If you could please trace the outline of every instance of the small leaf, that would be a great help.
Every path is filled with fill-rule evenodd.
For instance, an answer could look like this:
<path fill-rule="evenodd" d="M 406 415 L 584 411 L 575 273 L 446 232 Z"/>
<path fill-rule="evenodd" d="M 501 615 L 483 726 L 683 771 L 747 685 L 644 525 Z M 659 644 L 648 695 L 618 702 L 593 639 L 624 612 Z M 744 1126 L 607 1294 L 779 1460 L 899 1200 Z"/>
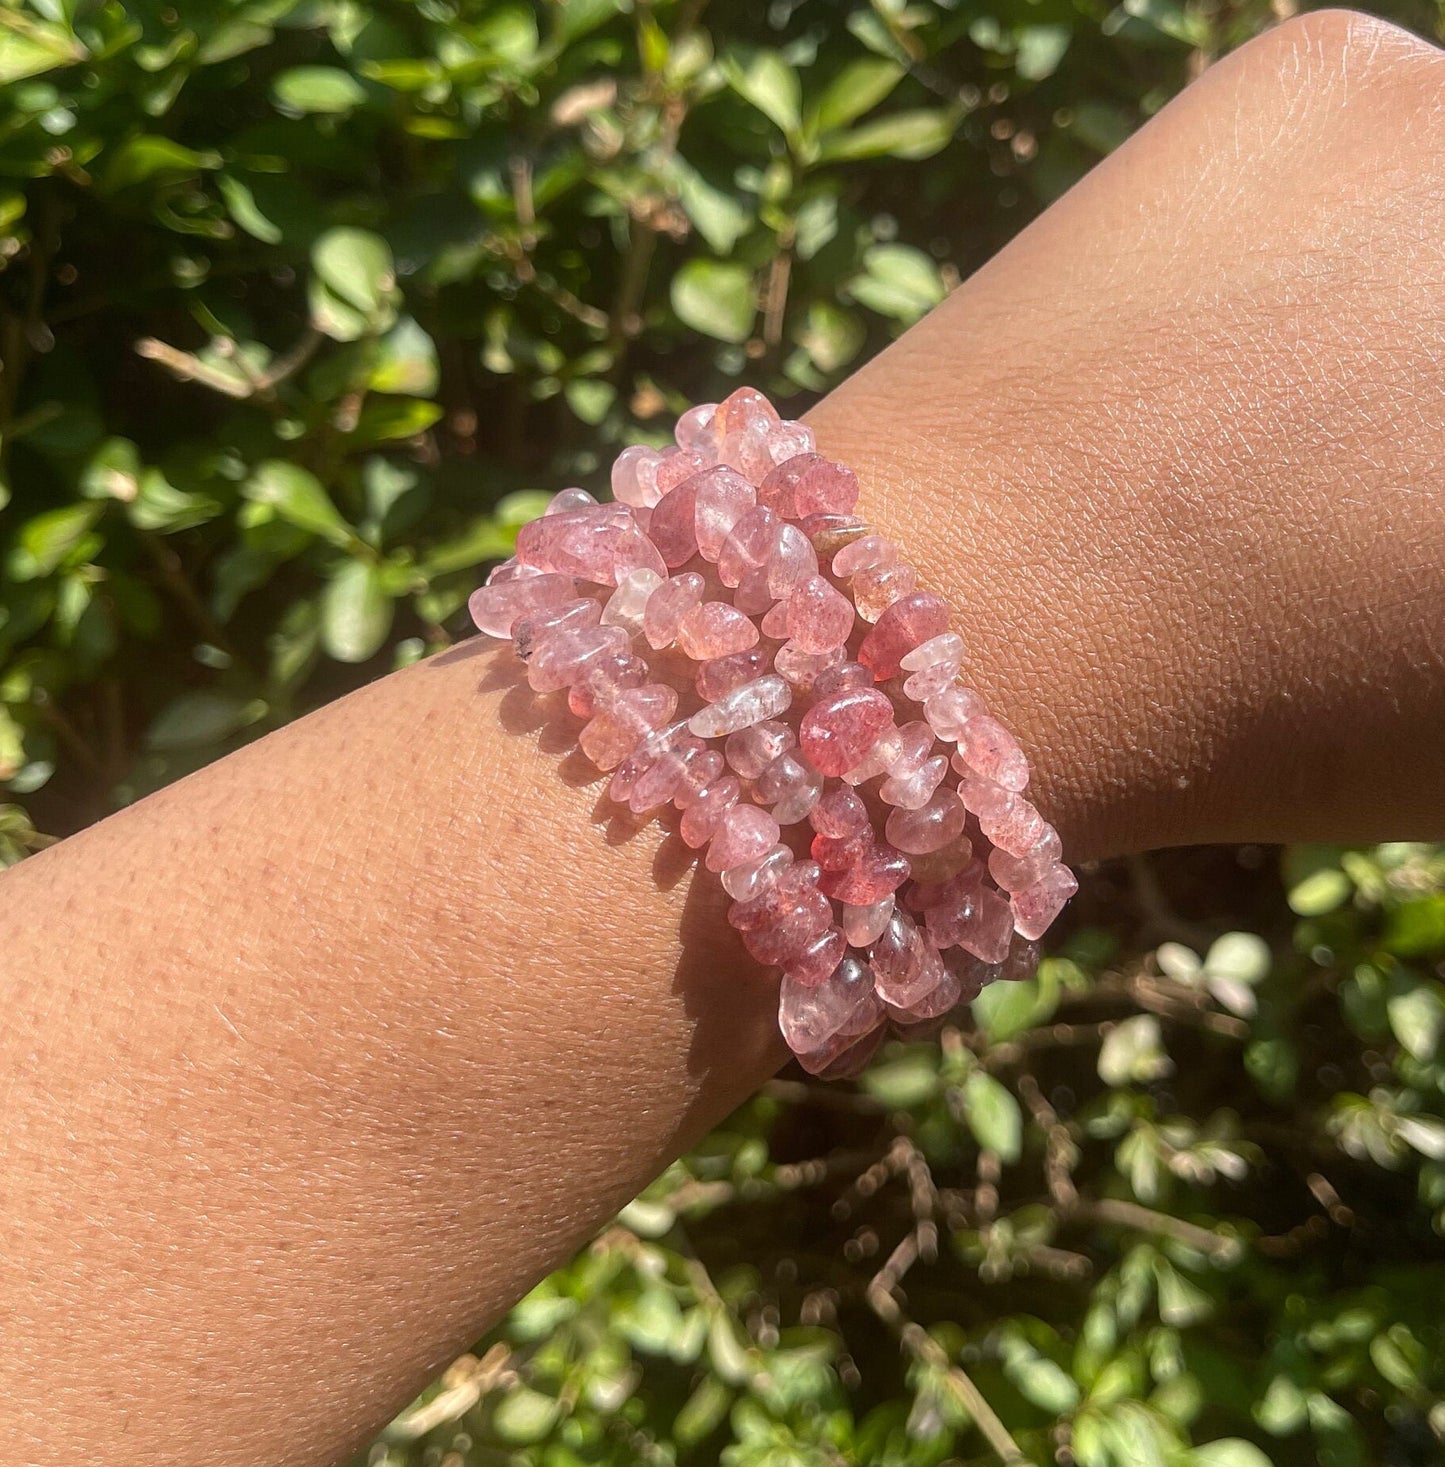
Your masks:
<path fill-rule="evenodd" d="M 431 336 L 410 316 L 403 316 L 376 344 L 377 358 L 369 383 L 373 391 L 428 398 L 436 392 L 439 378 L 437 351 Z"/>
<path fill-rule="evenodd" d="M 145 738 L 146 747 L 155 752 L 173 752 L 218 744 L 263 717 L 268 712 L 266 703 L 219 690 L 199 690 L 179 695 L 166 705 L 147 730 Z"/>
<path fill-rule="evenodd" d="M 1146 1013 L 1121 1020 L 1108 1034 L 1101 1045 L 1097 1063 L 1098 1074 L 1105 1083 L 1112 1086 L 1121 1086 L 1134 1082 L 1149 1082 L 1172 1072 L 1172 1063 L 1163 1047 L 1161 1030 L 1157 1018 Z"/>
<path fill-rule="evenodd" d="M 235 174 L 222 174 L 217 181 L 218 188 L 235 223 L 255 238 L 266 244 L 278 244 L 284 238 L 281 228 L 266 215 L 258 205 L 251 187 Z"/>
<path fill-rule="evenodd" d="M 875 57 L 862 57 L 847 64 L 826 88 L 809 112 L 808 130 L 815 134 L 843 127 L 871 109 L 888 96 L 905 74 L 905 69 L 893 60 Z"/>
<path fill-rule="evenodd" d="M 273 99 L 279 109 L 292 115 L 349 113 L 367 99 L 366 87 L 348 72 L 336 67 L 315 65 L 294 67 L 279 74 L 272 83 Z"/>
<path fill-rule="evenodd" d="M 919 109 L 891 114 L 846 132 L 836 133 L 824 139 L 819 151 L 819 162 L 857 161 L 880 157 L 917 160 L 933 156 L 951 142 L 959 123 L 959 114 L 951 109 Z"/>
<path fill-rule="evenodd" d="M 1022 1115 L 1017 1099 L 1004 1085 L 982 1070 L 974 1070 L 965 1080 L 962 1091 L 966 1117 L 970 1129 L 981 1147 L 996 1152 L 1005 1163 L 1017 1161 L 1021 1153 L 1022 1133 Z"/>
<path fill-rule="evenodd" d="M 1068 48 L 1072 37 L 1071 28 L 1065 25 L 1049 24 L 1025 27 L 1016 34 L 1015 68 L 1021 78 L 1031 81 L 1043 80 L 1054 73 Z"/>
<path fill-rule="evenodd" d="M 57 508 L 31 518 L 22 525 L 8 559 L 9 573 L 18 581 L 32 580 L 52 573 L 82 542 L 103 511 L 104 505 L 97 502 L 82 502 Z"/>
<path fill-rule="evenodd" d="M 1196 1447 L 1188 1458 L 1188 1467 L 1272 1467 L 1270 1459 L 1260 1448 L 1242 1438 L 1225 1438 Z"/>
<path fill-rule="evenodd" d="M 436 423 L 443 415 L 444 410 L 440 404 L 420 398 L 368 398 L 361 411 L 352 438 L 359 443 L 372 443 L 406 439 L 418 435 Z"/>
<path fill-rule="evenodd" d="M 1424 1062 L 1434 1059 L 1445 1023 L 1445 1005 L 1435 988 L 1423 981 L 1387 999 L 1386 1006 L 1390 1027 L 1402 1047 L 1415 1059 Z"/>
<path fill-rule="evenodd" d="M 671 288 L 672 305 L 679 319 L 686 325 L 716 339 L 737 343 L 745 341 L 750 333 L 756 312 L 756 301 L 751 272 L 741 264 L 703 259 L 694 259 L 686 263 L 673 277 Z"/>
<path fill-rule="evenodd" d="M 760 50 L 746 57 L 736 54 L 723 58 L 723 71 L 729 83 L 737 93 L 776 124 L 786 134 L 794 134 L 800 125 L 801 90 L 797 72 L 774 50 Z"/>
<path fill-rule="evenodd" d="M 1231 932 L 1222 936 L 1212 944 L 1204 960 L 1204 969 L 1210 976 L 1223 978 L 1250 985 L 1258 984 L 1267 976 L 1271 965 L 1271 954 L 1267 943 L 1259 935 L 1243 932 Z"/>
<path fill-rule="evenodd" d="M 243 488 L 243 494 L 253 501 L 271 506 L 286 521 L 342 547 L 352 544 L 356 538 L 355 532 L 338 511 L 320 481 L 306 469 L 283 460 L 267 460 L 259 465 Z"/>
<path fill-rule="evenodd" d="M 691 221 L 708 245 L 719 255 L 727 255 L 752 224 L 752 215 L 730 194 L 712 184 L 690 164 L 678 159 L 675 164 L 679 202 Z"/>
<path fill-rule="evenodd" d="M 353 560 L 345 563 L 324 588 L 321 600 L 321 641 L 324 650 L 337 661 L 355 663 L 366 661 L 381 648 L 391 628 L 395 604 L 387 593 L 381 569 L 363 560 Z"/>
<path fill-rule="evenodd" d="M 861 349 L 866 338 L 866 329 L 857 316 L 832 302 L 820 299 L 810 303 L 803 325 L 797 333 L 797 340 L 820 370 L 827 373 L 836 372 L 853 360 Z"/>
<path fill-rule="evenodd" d="M 316 240 L 311 253 L 312 267 L 327 289 L 363 314 L 374 316 L 388 303 L 395 286 L 395 270 L 391 251 L 385 240 L 370 231 L 340 225 L 327 231 Z"/>
<path fill-rule="evenodd" d="M 103 186 L 111 192 L 150 182 L 160 176 L 176 180 L 192 177 L 200 171 L 219 167 L 221 160 L 218 154 L 197 152 L 164 136 L 142 135 L 128 140 L 111 153 L 102 177 Z"/>
<path fill-rule="evenodd" d="M 1288 904 L 1295 913 L 1302 916 L 1320 916 L 1334 910 L 1350 897 L 1353 887 L 1349 877 L 1339 868 L 1328 868 L 1315 871 L 1293 886 L 1288 893 Z"/>
<path fill-rule="evenodd" d="M 890 244 L 874 246 L 866 252 L 864 273 L 851 281 L 848 288 L 853 297 L 867 307 L 906 324 L 911 324 L 943 299 L 945 291 L 936 264 L 923 252 L 908 246 Z"/>
<path fill-rule="evenodd" d="M 546 1437 L 556 1422 L 559 1414 L 559 1405 L 555 1400 L 525 1386 L 518 1386 L 509 1391 L 498 1403 L 493 1414 L 493 1425 L 498 1435 L 508 1442 L 520 1445 L 536 1443 Z"/>

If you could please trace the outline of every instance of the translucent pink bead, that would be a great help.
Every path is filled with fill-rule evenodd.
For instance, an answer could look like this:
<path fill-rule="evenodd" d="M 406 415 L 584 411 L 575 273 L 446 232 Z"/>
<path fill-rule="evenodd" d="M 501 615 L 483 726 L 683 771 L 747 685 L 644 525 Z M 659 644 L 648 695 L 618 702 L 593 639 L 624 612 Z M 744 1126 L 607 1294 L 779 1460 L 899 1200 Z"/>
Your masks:
<path fill-rule="evenodd" d="M 924 715 L 938 737 L 948 741 L 959 741 L 967 722 L 984 715 L 984 704 L 977 694 L 967 688 L 951 686 L 936 693 L 925 702 Z"/>
<path fill-rule="evenodd" d="M 989 854 L 988 863 L 990 874 L 1001 889 L 1010 892 L 1021 891 L 1037 882 L 1062 856 L 1061 840 L 1053 827 L 1045 825 L 1043 835 L 1030 850 L 1022 855 L 1016 855 L 998 847 Z"/>
<path fill-rule="evenodd" d="M 800 481 L 820 459 L 820 455 L 807 450 L 780 462 L 765 475 L 758 489 L 758 502 L 785 519 L 794 520 L 799 518 L 797 511 L 797 487 Z"/>
<path fill-rule="evenodd" d="M 714 451 L 715 445 L 714 423 L 718 405 L 714 403 L 703 403 L 686 410 L 678 419 L 674 434 L 677 445 L 684 451 L 706 453 Z"/>
<path fill-rule="evenodd" d="M 845 646 L 839 645 L 821 653 L 811 653 L 803 650 L 796 642 L 789 641 L 779 648 L 774 658 L 774 667 L 797 691 L 811 691 L 821 673 L 844 662 L 847 656 Z"/>
<path fill-rule="evenodd" d="M 899 811 L 906 812 L 915 811 L 927 804 L 948 772 L 948 759 L 940 754 L 924 761 L 914 768 L 891 774 L 882 783 L 878 791 L 880 800 Z"/>
<path fill-rule="evenodd" d="M 773 602 L 773 598 L 768 588 L 768 571 L 766 565 L 746 569 L 733 595 L 732 600 L 737 609 L 752 617 L 769 610 Z M 784 526 L 779 531 L 780 536 L 788 527 Z"/>
<path fill-rule="evenodd" d="M 896 564 L 900 556 L 897 547 L 885 537 L 877 534 L 870 534 L 860 537 L 838 551 L 832 562 L 832 574 L 839 579 L 847 578 L 861 571 L 879 568 Z"/>
<path fill-rule="evenodd" d="M 895 910 L 896 898 L 891 894 L 876 902 L 865 906 L 843 904 L 841 913 L 840 924 L 847 942 L 855 948 L 865 948 L 875 941 L 886 927 Z"/>
<path fill-rule="evenodd" d="M 755 505 L 738 519 L 724 542 L 718 558 L 718 574 L 724 585 L 734 589 L 739 585 L 747 571 L 765 567 L 777 544 L 782 522 L 776 514 L 761 505 Z"/>
<path fill-rule="evenodd" d="M 648 599 L 643 618 L 643 632 L 652 648 L 659 650 L 674 644 L 682 618 L 701 602 L 705 586 L 704 578 L 696 572 L 682 572 L 663 581 Z"/>
<path fill-rule="evenodd" d="M 705 705 L 692 716 L 689 725 L 692 732 L 700 738 L 718 738 L 761 722 L 775 718 L 790 706 L 793 692 L 785 680 L 775 674 L 768 674 L 752 682 L 738 685 L 713 703 Z"/>
<path fill-rule="evenodd" d="M 923 855 L 942 849 L 960 836 L 964 829 L 966 817 L 964 806 L 954 790 L 938 789 L 925 804 L 917 808 L 895 808 L 890 812 L 885 825 L 885 836 L 890 843 L 908 855 Z"/>
<path fill-rule="evenodd" d="M 470 595 L 468 606 L 472 619 L 480 631 L 495 637 L 509 637 L 516 622 L 521 618 L 575 599 L 576 583 L 572 577 L 558 574 L 540 574 L 499 581 L 479 588 Z"/>
<path fill-rule="evenodd" d="M 1016 797 L 1013 793 L 973 772 L 958 754 L 951 761 L 954 769 L 963 775 L 958 787 L 959 793 L 967 809 L 981 818 L 998 818 L 1007 811 Z"/>
<path fill-rule="evenodd" d="M 913 918 L 905 911 L 896 908 L 884 929 L 873 943 L 869 959 L 877 983 L 881 980 L 885 983 L 903 982 L 916 970 L 921 960 L 923 943 Z M 890 994 L 880 989 L 880 996 L 887 1000 Z"/>
<path fill-rule="evenodd" d="M 750 780 L 756 779 L 775 759 L 796 745 L 796 736 L 786 724 L 769 720 L 731 734 L 724 745 L 725 762 L 741 777 Z"/>
<path fill-rule="evenodd" d="M 871 672 L 857 662 L 843 661 L 821 672 L 815 680 L 811 691 L 816 700 L 850 688 L 871 687 L 875 684 Z"/>
<path fill-rule="evenodd" d="M 724 814 L 709 844 L 706 862 L 708 869 L 717 872 L 754 862 L 779 841 L 780 827 L 772 816 L 757 806 L 734 804 Z"/>
<path fill-rule="evenodd" d="M 1016 935 L 1008 956 L 997 972 L 997 981 L 1023 981 L 1032 977 L 1038 969 L 1041 951 L 1039 940 L 1026 940 L 1017 935 L 1017 928 Z"/>
<path fill-rule="evenodd" d="M 665 753 L 638 777 L 628 798 L 628 804 L 635 813 L 641 813 L 672 801 L 682 787 L 690 765 L 700 760 L 705 752 L 700 741 L 691 738 Z"/>
<path fill-rule="evenodd" d="M 552 632 L 568 628 L 595 625 L 600 619 L 601 608 L 594 598 L 577 598 L 520 618 L 511 629 L 516 655 L 524 662 L 529 660 L 538 645 Z"/>
<path fill-rule="evenodd" d="M 849 688 L 815 702 L 802 719 L 799 731 L 800 744 L 813 767 L 825 776 L 838 776 L 851 769 L 861 761 L 892 721 L 892 703 L 883 692 L 869 688 Z"/>
<path fill-rule="evenodd" d="M 817 574 L 818 558 L 809 541 L 795 525 L 785 524 L 780 527 L 776 545 L 766 564 L 766 590 L 771 599 L 787 598 L 798 586 Z"/>
<path fill-rule="evenodd" d="M 869 526 L 862 520 L 853 515 L 820 513 L 807 516 L 799 521 L 799 527 L 809 538 L 821 560 L 831 560 L 842 547 L 871 532 Z"/>
<path fill-rule="evenodd" d="M 886 844 L 866 841 L 855 863 L 843 869 L 825 872 L 819 884 L 826 895 L 840 902 L 857 906 L 869 905 L 896 891 L 909 876 L 910 868 L 907 858 Z"/>
<path fill-rule="evenodd" d="M 542 574 L 537 568 L 521 563 L 514 557 L 509 557 L 492 566 L 484 579 L 483 585 L 499 585 L 513 580 L 522 579 Z"/>
<path fill-rule="evenodd" d="M 862 641 L 857 659 L 871 669 L 880 681 L 893 677 L 900 669 L 902 657 L 925 641 L 946 631 L 949 613 L 947 605 L 941 598 L 931 592 L 913 592 L 890 604 Z"/>
<path fill-rule="evenodd" d="M 781 421 L 780 416 L 764 394 L 750 387 L 739 387 L 717 406 L 712 425 L 715 438 L 719 439 L 727 433 L 744 431 L 754 423 L 775 424 Z"/>
<path fill-rule="evenodd" d="M 643 527 L 635 519 L 622 526 L 614 543 L 610 573 L 602 578 L 604 583 L 615 584 L 632 571 L 642 568 L 650 570 L 661 580 L 666 574 L 666 567 L 661 555 Z"/>
<path fill-rule="evenodd" d="M 759 638 L 758 628 L 747 615 L 725 602 L 712 601 L 699 604 L 683 616 L 678 626 L 677 645 L 684 654 L 695 661 L 711 660 L 746 650 L 756 644 Z"/>
<path fill-rule="evenodd" d="M 1027 787 L 1029 772 L 1027 761 L 1016 741 L 1000 723 L 985 713 L 969 718 L 958 735 L 959 757 L 975 772 L 1009 790 L 1020 791 Z"/>
<path fill-rule="evenodd" d="M 743 683 L 753 681 L 767 670 L 770 658 L 761 648 L 751 648 L 745 651 L 702 662 L 697 666 L 696 685 L 698 693 L 704 701 L 712 702 Z"/>
<path fill-rule="evenodd" d="M 835 788 L 822 796 L 809 814 L 810 824 L 818 834 L 834 838 L 845 838 L 864 830 L 869 824 L 868 810 L 862 799 L 851 790 L 844 788 Z"/>
<path fill-rule="evenodd" d="M 794 864 L 793 852 L 783 845 L 778 843 L 752 864 L 731 869 L 722 874 L 722 884 L 725 891 L 736 901 L 745 902 L 756 898 Z"/>
<path fill-rule="evenodd" d="M 617 768 L 609 782 L 607 794 L 615 803 L 627 803 L 638 777 L 669 750 L 690 739 L 685 721 L 677 721 L 644 738 Z"/>
<path fill-rule="evenodd" d="M 649 669 L 643 661 L 627 650 L 614 650 L 590 660 L 579 677 L 567 690 L 568 709 L 577 717 L 590 718 L 603 708 L 610 705 L 621 691 L 640 686 L 648 681 Z"/>
<path fill-rule="evenodd" d="M 860 572 L 851 579 L 850 587 L 858 614 L 865 622 L 876 623 L 891 604 L 915 591 L 917 583 L 917 571 L 912 565 L 901 563 Z"/>
<path fill-rule="evenodd" d="M 1005 809 L 997 815 L 980 815 L 980 827 L 994 845 L 1013 855 L 1026 855 L 1043 840 L 1049 827 L 1034 805 L 1021 795 L 1014 795 Z"/>
<path fill-rule="evenodd" d="M 756 491 L 740 474 L 725 466 L 718 466 L 698 476 L 695 498 L 695 536 L 697 547 L 704 560 L 716 564 L 727 538 L 743 515 L 755 505 Z"/>
<path fill-rule="evenodd" d="M 713 466 L 714 460 L 711 454 L 696 452 L 686 452 L 677 448 L 666 448 L 660 454 L 656 473 L 658 489 L 664 497 L 678 487 L 703 471 Z"/>
<path fill-rule="evenodd" d="M 663 584 L 663 578 L 652 568 L 642 567 L 631 571 L 621 578 L 602 611 L 601 620 L 604 624 L 621 626 L 630 632 L 641 632 L 647 602 L 658 587 Z"/>
<path fill-rule="evenodd" d="M 579 734 L 579 745 L 586 756 L 601 770 L 613 770 L 650 733 L 667 723 L 676 709 L 677 695 L 674 689 L 659 683 L 625 690 L 590 719 Z"/>
<path fill-rule="evenodd" d="M 1067 867 L 1056 863 L 1033 885 L 1013 894 L 1011 902 L 1011 920 L 1020 935 L 1026 939 L 1035 940 L 1042 937 L 1064 906 L 1078 890 L 1078 880 Z"/>
<path fill-rule="evenodd" d="M 771 762 L 757 777 L 754 794 L 759 803 L 771 806 L 774 818 L 784 827 L 795 824 L 806 817 L 821 794 L 823 777 L 789 754 L 783 753 Z"/>
<path fill-rule="evenodd" d="M 666 494 L 653 509 L 648 528 L 649 537 L 669 570 L 681 568 L 698 553 L 697 520 L 697 500 L 703 476 L 699 473 L 683 482 Z"/>
<path fill-rule="evenodd" d="M 784 1038 L 795 1053 L 806 1054 L 820 1050 L 844 1030 L 862 1032 L 875 1023 L 880 1011 L 871 970 L 857 957 L 850 955 L 844 958 L 824 982 L 813 985 L 799 983 L 785 975 L 780 990 L 779 1022 Z"/>
<path fill-rule="evenodd" d="M 748 899 L 734 902 L 728 913 L 729 922 L 738 932 L 758 931 L 776 924 L 781 918 L 805 905 L 817 909 L 819 868 L 812 862 L 798 862 L 779 867 L 772 879 L 765 883 L 757 893 Z M 739 868 L 747 871 L 753 867 Z M 763 861 L 771 857 L 765 854 Z"/>
<path fill-rule="evenodd" d="M 544 515 L 551 515 L 594 505 L 598 502 L 593 495 L 586 490 L 579 487 L 568 487 L 559 491 L 552 497 L 544 511 Z"/>
<path fill-rule="evenodd" d="M 1014 915 L 1007 900 L 994 889 L 985 886 L 979 888 L 974 897 L 970 919 L 959 926 L 955 943 L 987 963 L 1000 963 L 1007 957 L 1014 927 Z"/>
<path fill-rule="evenodd" d="M 755 960 L 769 966 L 785 966 L 801 955 L 813 938 L 828 928 L 831 912 L 828 901 L 819 893 L 814 893 L 815 900 L 801 904 L 768 926 L 743 933 L 744 946 Z"/>
<path fill-rule="evenodd" d="M 822 514 L 849 514 L 856 506 L 859 496 L 858 480 L 852 470 L 841 464 L 825 459 L 812 466 L 797 484 L 795 495 L 796 514 L 799 520 Z"/>
<path fill-rule="evenodd" d="M 805 986 L 815 986 L 825 981 L 835 971 L 845 955 L 847 944 L 842 932 L 837 926 L 829 926 L 808 942 L 796 956 L 790 959 L 784 973 L 795 983 Z"/>
<path fill-rule="evenodd" d="M 614 583 L 616 554 L 623 529 L 636 526 L 626 505 L 615 504 L 594 506 L 541 517 L 521 526 L 518 532 L 516 553 L 518 559 L 546 571 L 559 573 L 598 583 Z"/>
<path fill-rule="evenodd" d="M 802 651 L 816 654 L 823 653 L 846 642 L 854 623 L 854 607 L 824 576 L 814 574 L 799 582 L 788 600 L 787 621 L 787 634 Z"/>
<path fill-rule="evenodd" d="M 680 833 L 685 843 L 692 848 L 701 847 L 711 839 L 726 812 L 736 805 L 741 795 L 741 785 L 734 776 L 724 776 L 702 790 L 694 801 L 683 813 L 680 825 Z"/>
<path fill-rule="evenodd" d="M 977 995 L 962 992 L 959 980 L 934 951 L 930 950 L 925 960 L 929 965 L 929 974 L 920 976 L 914 987 L 916 993 L 928 979 L 933 976 L 932 961 L 937 961 L 940 974 L 936 986 L 928 990 L 906 1007 L 890 1006 L 893 1018 L 906 1024 L 923 1023 L 940 1019 L 953 1010 L 961 1000 Z"/>
<path fill-rule="evenodd" d="M 923 642 L 900 660 L 901 669 L 908 672 L 918 672 L 932 666 L 949 665 L 956 670 L 962 661 L 964 649 L 962 640 L 955 632 L 944 632 Z"/>
<path fill-rule="evenodd" d="M 906 723 L 885 731 L 873 752 L 879 763 L 889 774 L 902 775 L 915 770 L 930 755 L 936 744 L 935 733 L 924 720 L 912 720 Z"/>
<path fill-rule="evenodd" d="M 759 625 L 763 637 L 781 641 L 787 638 L 787 601 L 777 602 L 765 612 Z"/>
<path fill-rule="evenodd" d="M 611 473 L 611 484 L 615 499 L 622 503 L 637 506 L 652 506 L 660 497 L 656 481 L 656 471 L 660 456 L 656 450 L 642 445 L 634 445 L 623 449 L 614 462 Z"/>
<path fill-rule="evenodd" d="M 957 666 L 947 663 L 935 663 L 917 672 L 910 673 L 903 683 L 904 696 L 921 703 L 926 703 L 931 697 L 953 686 L 958 674 Z"/>
<path fill-rule="evenodd" d="M 567 630 L 549 638 L 537 649 L 527 665 L 528 685 L 536 692 L 550 692 L 569 686 L 580 679 L 588 663 L 606 653 L 625 651 L 628 640 L 626 632 L 618 627 L 589 626 Z"/>
<path fill-rule="evenodd" d="M 676 809 L 684 810 L 690 806 L 704 789 L 723 775 L 725 766 L 721 753 L 711 749 L 706 749 L 687 763 L 682 777 L 672 798 Z"/>

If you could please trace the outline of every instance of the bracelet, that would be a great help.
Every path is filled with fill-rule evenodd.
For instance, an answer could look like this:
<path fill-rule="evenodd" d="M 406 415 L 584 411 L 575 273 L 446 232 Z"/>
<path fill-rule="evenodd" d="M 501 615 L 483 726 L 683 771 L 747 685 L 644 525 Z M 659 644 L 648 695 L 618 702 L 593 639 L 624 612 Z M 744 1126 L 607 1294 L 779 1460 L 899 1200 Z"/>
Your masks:
<path fill-rule="evenodd" d="M 563 489 L 518 535 L 515 556 L 494 568 L 468 604 L 479 630 L 511 641 L 535 693 L 562 693 L 581 726 L 579 748 L 609 778 L 609 798 L 639 814 L 670 805 L 681 812 L 680 832 L 732 898 L 728 919 L 755 960 L 782 971 L 779 1026 L 793 1053 L 810 1073 L 843 1078 L 861 1070 L 889 1027 L 906 1035 L 933 1027 L 990 982 L 1032 976 L 1042 936 L 1078 887 L 1056 832 L 1024 794 L 1030 770 L 1019 745 L 959 677 L 966 651 L 942 598 L 917 586 L 917 573 L 894 544 L 853 514 L 859 489 L 853 471 L 818 454 L 811 429 L 781 417 L 760 392 L 742 387 L 720 404 L 697 405 L 679 418 L 672 448 L 626 447 L 612 466 L 613 502 L 600 503 L 582 488 Z M 680 717 L 677 687 L 653 679 L 645 650 L 684 662 L 696 696 Z"/>

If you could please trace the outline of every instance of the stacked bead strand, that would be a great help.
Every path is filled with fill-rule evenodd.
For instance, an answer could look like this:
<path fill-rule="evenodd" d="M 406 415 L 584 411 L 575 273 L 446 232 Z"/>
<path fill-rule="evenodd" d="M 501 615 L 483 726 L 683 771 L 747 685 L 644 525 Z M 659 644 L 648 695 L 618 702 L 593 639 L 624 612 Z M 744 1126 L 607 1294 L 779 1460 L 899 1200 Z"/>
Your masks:
<path fill-rule="evenodd" d="M 565 693 L 585 755 L 610 776 L 609 797 L 639 814 L 670 805 L 681 813 L 680 833 L 733 898 L 728 917 L 754 959 L 781 969 L 780 1028 L 801 1063 L 814 1074 L 852 1075 L 866 1062 L 890 1023 L 904 1033 L 935 1022 L 994 980 L 1027 977 L 1035 967 L 1039 940 L 1077 888 L 1056 833 L 1025 795 L 1030 771 L 1020 747 L 963 680 L 964 647 L 942 598 L 926 590 L 894 544 L 853 514 L 859 489 L 852 471 L 819 455 L 807 425 L 782 419 L 761 394 L 746 388 L 681 416 L 673 448 L 627 447 L 612 468 L 613 503 L 599 503 L 583 489 L 565 489 L 518 535 L 517 550 L 470 599 L 471 615 L 482 632 L 511 639 L 536 693 Z M 652 678 L 653 655 L 669 663 L 669 681 Z M 695 690 L 680 716 L 677 683 Z"/>

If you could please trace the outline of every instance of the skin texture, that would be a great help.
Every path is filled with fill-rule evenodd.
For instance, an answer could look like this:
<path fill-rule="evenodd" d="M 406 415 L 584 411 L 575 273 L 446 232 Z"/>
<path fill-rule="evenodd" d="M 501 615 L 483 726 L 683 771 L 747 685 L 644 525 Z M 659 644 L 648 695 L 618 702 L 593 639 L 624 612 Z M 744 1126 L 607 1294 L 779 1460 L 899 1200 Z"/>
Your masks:
<path fill-rule="evenodd" d="M 750 968 L 723 920 L 725 898 L 673 836 L 611 819 L 574 753 L 575 723 L 538 710 L 506 660 L 472 644 L 366 688 L 15 869 L 1 880 L 0 1131 L 0 1419 L 17 1460 L 310 1464 L 342 1459 L 533 1282 L 775 1068 L 774 981 Z M 1445 812 L 1445 767 L 1434 746 L 1445 703 L 1445 426 L 1445 249 L 1440 242 L 1445 179 L 1445 63 L 1431 48 L 1377 23 L 1335 12 L 1289 24 L 1219 65 L 928 319 L 812 414 L 823 448 L 856 464 L 864 506 L 954 602 L 981 690 L 1018 732 L 1034 763 L 1040 801 L 1079 858 L 1194 840 L 1438 835 Z"/>

